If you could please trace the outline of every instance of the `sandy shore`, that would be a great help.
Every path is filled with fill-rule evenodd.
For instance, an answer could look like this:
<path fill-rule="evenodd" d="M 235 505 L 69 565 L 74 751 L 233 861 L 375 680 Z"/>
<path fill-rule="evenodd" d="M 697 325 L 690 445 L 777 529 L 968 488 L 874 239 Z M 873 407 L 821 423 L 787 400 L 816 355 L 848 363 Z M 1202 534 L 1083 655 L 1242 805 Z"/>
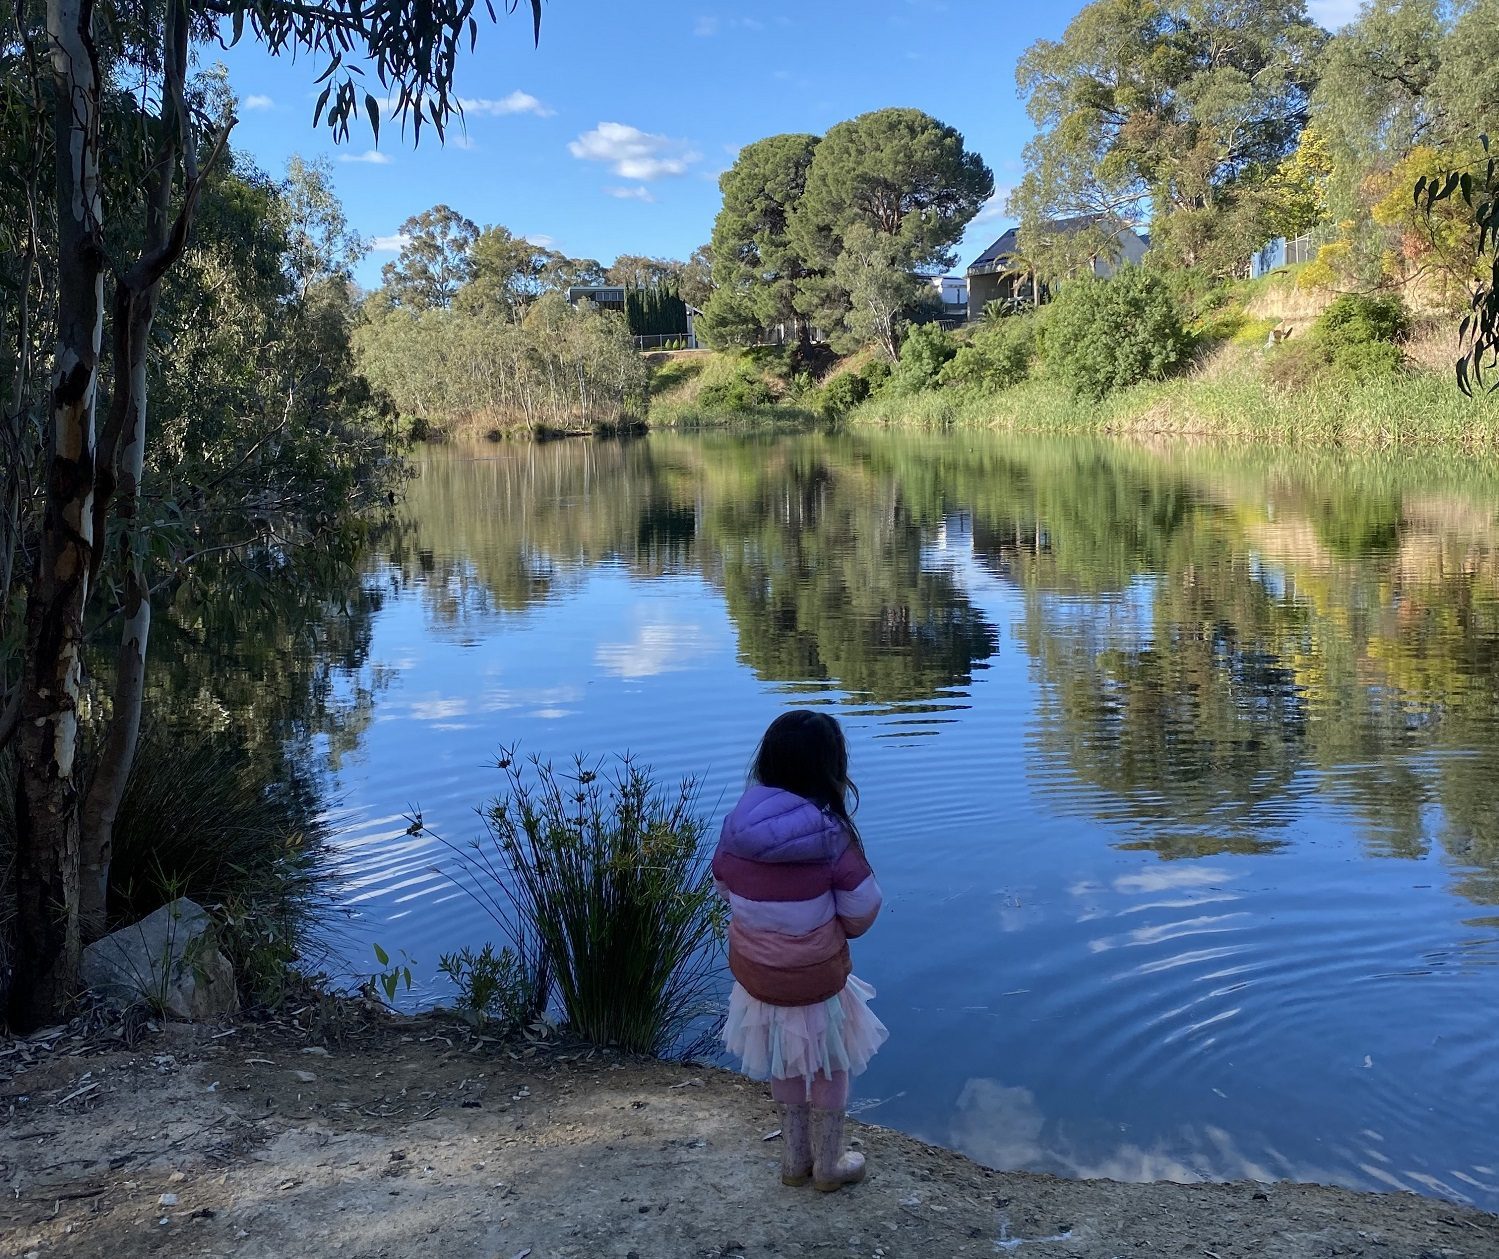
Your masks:
<path fill-rule="evenodd" d="M 730 1074 L 579 1049 L 494 1043 L 434 1019 L 371 1023 L 332 1041 L 292 1025 L 148 1029 L 132 1047 L 56 1042 L 49 1052 L 0 1041 L 0 1256 L 387 1256 L 524 1259 L 842 1255 L 874 1257 L 1020 1254 L 1025 1259 L 1191 1256 L 1203 1259 L 1497 1259 L 1499 1217 L 1412 1195 L 1371 1195 L 1314 1186 L 1127 1184 L 991 1172 L 958 1155 L 875 1126 L 854 1128 L 872 1169 L 865 1185 L 827 1196 L 779 1185 L 775 1111 L 764 1088 Z"/>

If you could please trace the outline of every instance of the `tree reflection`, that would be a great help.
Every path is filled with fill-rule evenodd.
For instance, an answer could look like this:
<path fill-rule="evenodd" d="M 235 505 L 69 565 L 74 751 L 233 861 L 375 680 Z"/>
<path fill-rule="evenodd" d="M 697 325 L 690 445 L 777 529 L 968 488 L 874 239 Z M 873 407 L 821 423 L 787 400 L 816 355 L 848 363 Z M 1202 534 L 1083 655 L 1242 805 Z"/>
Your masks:
<path fill-rule="evenodd" d="M 1314 797 L 1354 819 L 1371 854 L 1414 858 L 1441 844 L 1475 900 L 1499 899 L 1499 818 L 1490 788 L 1499 770 L 1499 478 L 1460 467 L 1149 450 L 1085 442 L 970 435 L 953 440 L 879 434 L 655 436 L 642 441 L 489 448 L 482 460 L 434 457 L 414 484 L 387 550 L 389 582 L 420 587 L 434 628 L 470 634 L 472 619 L 515 614 L 573 590 L 598 565 L 618 566 L 639 579 L 693 576 L 720 593 L 737 629 L 740 657 L 764 680 L 792 688 L 841 689 L 854 703 L 903 708 L 966 705 L 974 675 L 998 649 L 997 634 L 966 589 L 968 571 L 986 572 L 1012 588 L 1021 604 L 1015 633 L 1032 660 L 1038 698 L 1030 738 L 1032 779 L 1060 810 L 1085 810 L 1119 829 L 1122 844 L 1173 857 L 1270 851 L 1285 843 Z M 969 566 L 933 555 L 946 520 L 971 522 Z"/>

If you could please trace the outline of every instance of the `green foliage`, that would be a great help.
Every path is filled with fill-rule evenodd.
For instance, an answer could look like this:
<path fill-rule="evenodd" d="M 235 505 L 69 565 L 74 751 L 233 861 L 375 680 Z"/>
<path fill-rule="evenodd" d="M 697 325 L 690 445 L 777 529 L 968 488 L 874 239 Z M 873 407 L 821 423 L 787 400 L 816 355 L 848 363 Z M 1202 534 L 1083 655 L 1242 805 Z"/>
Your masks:
<path fill-rule="evenodd" d="M 1409 317 L 1404 302 L 1395 294 L 1368 295 L 1353 293 L 1339 296 L 1318 319 L 1317 328 L 1324 341 L 1335 350 L 1340 347 L 1378 342 L 1397 342 L 1403 340 L 1409 333 Z"/>
<path fill-rule="evenodd" d="M 622 319 L 585 303 L 575 309 L 560 294 L 548 293 L 529 304 L 519 324 L 456 310 L 429 309 L 421 312 L 386 308 L 373 299 L 354 339 L 360 365 L 371 381 L 388 393 L 402 413 L 422 417 L 441 429 L 560 431 L 615 427 L 643 419 L 647 408 L 647 370 Z"/>
<path fill-rule="evenodd" d="M 861 374 L 854 372 L 843 372 L 832 379 L 823 387 L 819 402 L 819 410 L 830 419 L 841 418 L 871 395 L 870 382 Z"/>
<path fill-rule="evenodd" d="M 1455 365 L 1459 389 L 1470 395 L 1475 384 L 1483 388 L 1483 375 L 1499 367 L 1499 157 L 1492 151 L 1489 137 L 1485 134 L 1481 138 L 1485 156 L 1472 169 L 1447 171 L 1431 179 L 1424 177 L 1414 186 L 1414 201 L 1421 207 L 1429 223 L 1437 204 L 1459 197 L 1476 237 L 1474 257 L 1480 277 L 1472 294 L 1469 313 L 1459 327 L 1460 355 Z M 1486 386 L 1491 390 L 1499 389 L 1499 377 Z M 1489 76 L 1495 74 L 1492 60 L 1485 66 Z M 1487 34 L 1492 41 L 1494 24 L 1490 21 Z"/>
<path fill-rule="evenodd" d="M 1153 241 L 1170 241 L 1175 257 L 1225 274 L 1268 236 L 1265 184 L 1296 147 L 1325 34 L 1307 17 L 1303 0 L 1220 4 L 1189 0 L 1142 4 L 1130 0 L 1094 0 L 1073 18 L 1060 41 L 1040 40 L 1024 53 L 1017 69 L 1017 83 L 1039 132 L 1026 148 L 1027 171 L 1011 203 L 1024 228 L 1086 212 L 1114 214 L 1117 207 L 1149 200 L 1154 209 Z M 1051 259 L 1035 258 L 1045 275 L 1067 275 Z"/>
<path fill-rule="evenodd" d="M 267 782 L 266 768 L 231 730 L 212 737 L 200 731 L 156 725 L 145 730 L 115 825 L 108 903 L 111 929 L 136 921 L 183 895 L 208 908 L 219 924 L 219 945 L 230 959 L 247 1000 L 257 1004 L 278 1005 L 292 967 L 301 959 L 312 925 L 331 910 L 336 869 L 327 846 L 327 828 L 313 784 L 292 777 Z"/>
<path fill-rule="evenodd" d="M 697 395 L 697 403 L 703 410 L 713 412 L 743 412 L 770 405 L 776 400 L 770 388 L 762 378 L 746 368 L 741 368 L 727 379 L 717 380 L 704 385 Z"/>
<path fill-rule="evenodd" d="M 386 1003 L 393 1005 L 401 991 L 410 991 L 413 985 L 412 967 L 417 962 L 402 950 L 398 950 L 400 961 L 393 962 L 387 950 L 376 942 L 372 947 L 377 964 L 381 969 L 371 974 L 369 978 L 370 988 L 378 994 L 383 994 Z"/>
<path fill-rule="evenodd" d="M 954 386 L 992 393 L 1013 387 L 1028 378 L 1039 352 L 1041 318 L 1037 313 L 1012 316 L 985 322 L 942 369 L 940 383 L 946 386 Z"/>
<path fill-rule="evenodd" d="M 893 371 L 888 387 L 897 394 L 911 395 L 935 387 L 944 368 L 958 351 L 953 339 L 934 322 L 913 327 L 908 333 L 901 347 L 899 359 Z"/>
<path fill-rule="evenodd" d="M 675 289 L 664 287 L 659 284 L 649 288 L 629 289 L 626 294 L 626 319 L 631 334 L 637 336 L 685 334 L 688 330 L 686 305 Z"/>
<path fill-rule="evenodd" d="M 456 1010 L 474 1027 L 497 1022 L 504 1031 L 528 1027 L 545 1013 L 548 983 L 544 968 L 539 970 L 512 947 L 504 946 L 497 954 L 487 941 L 477 953 L 467 946 L 456 952 L 441 955 L 438 971 L 451 980 L 458 991 Z"/>
<path fill-rule="evenodd" d="M 695 783 L 687 779 L 673 792 L 660 791 L 649 770 L 622 756 L 611 773 L 578 757 L 570 773 L 533 759 L 529 771 L 507 751 L 499 760 L 508 791 L 485 810 L 487 836 L 466 850 L 448 845 L 463 861 L 456 880 L 493 914 L 513 939 L 535 941 L 535 955 L 544 959 L 570 1029 L 587 1040 L 637 1053 L 662 1054 L 703 1009 L 723 933 L 723 912 L 708 870 L 704 823 L 696 814 Z"/>
<path fill-rule="evenodd" d="M 1183 313 L 1167 284 L 1154 272 L 1128 266 L 1107 280 L 1085 279 L 1064 285 L 1049 314 L 1044 346 L 1048 366 L 1077 396 L 1100 400 L 1111 391 L 1144 380 L 1162 378 L 1185 357 L 1189 345 Z"/>
<path fill-rule="evenodd" d="M 811 265 L 790 234 L 789 221 L 804 192 L 806 176 L 819 140 L 810 134 L 775 135 L 743 147 L 720 180 L 723 202 L 714 224 L 710 247 L 713 289 L 705 307 L 706 331 L 714 346 L 754 343 L 777 325 L 794 324 L 799 318 L 795 303 L 799 284 L 811 274 Z"/>
<path fill-rule="evenodd" d="M 382 267 L 383 294 L 391 304 L 415 311 L 449 307 L 461 289 L 475 278 L 474 248 L 480 235 L 477 225 L 447 205 L 441 204 L 403 221 L 397 233 L 403 242 L 397 258 Z"/>
<path fill-rule="evenodd" d="M 954 261 L 953 251 L 969 222 L 993 192 L 993 176 L 978 154 L 966 149 L 961 133 L 917 109 L 890 108 L 867 113 L 832 127 L 817 146 L 806 175 L 806 186 L 791 215 L 791 234 L 803 256 L 825 270 L 832 270 L 849 244 L 849 234 L 857 224 L 885 238 L 892 262 L 903 270 L 944 269 Z"/>
<path fill-rule="evenodd" d="M 889 383 L 893 370 L 889 360 L 881 357 L 869 359 L 860 370 L 859 375 L 869 384 L 869 391 L 871 395 L 882 391 Z"/>

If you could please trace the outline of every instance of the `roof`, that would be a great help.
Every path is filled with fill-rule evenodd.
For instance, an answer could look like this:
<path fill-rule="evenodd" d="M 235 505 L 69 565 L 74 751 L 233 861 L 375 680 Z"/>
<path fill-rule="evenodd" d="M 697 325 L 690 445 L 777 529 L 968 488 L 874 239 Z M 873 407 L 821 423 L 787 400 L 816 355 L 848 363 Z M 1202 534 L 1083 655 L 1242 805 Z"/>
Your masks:
<path fill-rule="evenodd" d="M 993 271 L 1007 258 L 1016 254 L 1018 250 L 1018 227 L 1008 230 L 977 257 L 967 270 L 969 275 Z M 1083 230 L 1109 218 L 1105 214 L 1091 213 L 1065 218 L 1045 221 L 1040 225 L 1044 232 L 1068 234 Z M 1130 230 L 1127 224 L 1120 223 L 1119 227 L 1124 231 Z"/>

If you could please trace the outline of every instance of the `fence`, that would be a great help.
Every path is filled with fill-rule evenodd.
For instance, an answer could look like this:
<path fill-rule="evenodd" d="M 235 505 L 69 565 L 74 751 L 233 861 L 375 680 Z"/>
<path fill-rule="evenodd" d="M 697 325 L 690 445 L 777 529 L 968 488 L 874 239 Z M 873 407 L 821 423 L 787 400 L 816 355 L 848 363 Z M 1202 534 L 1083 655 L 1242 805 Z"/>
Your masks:
<path fill-rule="evenodd" d="M 694 350 L 700 348 L 696 336 L 692 332 L 680 333 L 635 335 L 633 339 L 637 351 L 664 350 Z"/>
<path fill-rule="evenodd" d="M 1257 279 L 1279 268 L 1298 265 L 1315 259 L 1319 247 L 1328 240 L 1328 231 L 1316 230 L 1291 239 L 1280 237 L 1271 240 L 1261 249 L 1251 256 L 1249 268 L 1250 279 Z"/>

